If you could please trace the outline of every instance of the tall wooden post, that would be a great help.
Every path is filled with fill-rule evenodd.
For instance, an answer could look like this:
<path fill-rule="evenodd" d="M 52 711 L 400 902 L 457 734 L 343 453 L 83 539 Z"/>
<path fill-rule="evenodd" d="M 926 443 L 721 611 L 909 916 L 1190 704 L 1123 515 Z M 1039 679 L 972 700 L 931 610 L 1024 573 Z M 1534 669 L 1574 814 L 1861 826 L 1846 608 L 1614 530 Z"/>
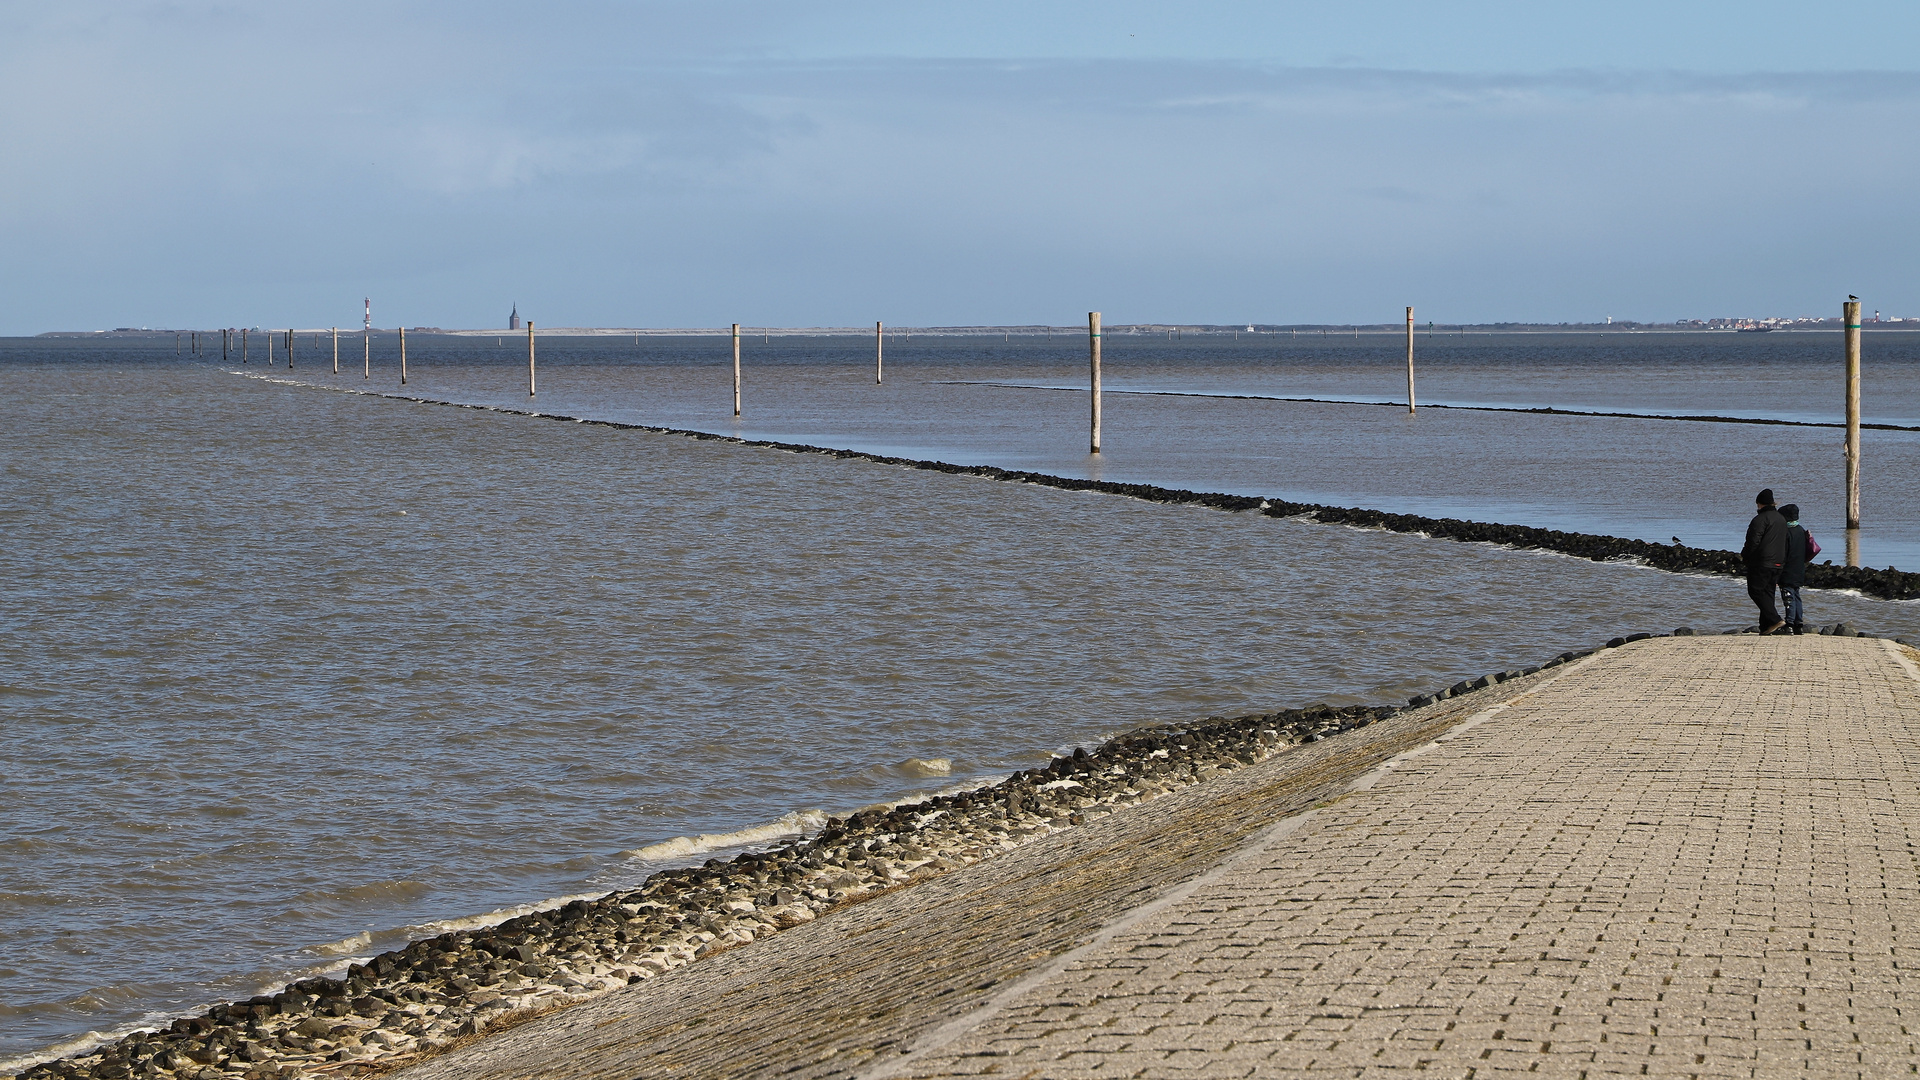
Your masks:
<path fill-rule="evenodd" d="M 741 415 L 741 373 L 740 350 L 740 327 L 736 322 L 732 327 L 733 373 L 733 413 L 736 417 Z"/>
<path fill-rule="evenodd" d="M 229 363 L 230 347 L 230 335 L 227 329 L 221 329 L 222 349 L 222 364 Z"/>
<path fill-rule="evenodd" d="M 1408 411 L 1411 415 L 1416 411 L 1415 390 L 1414 347 L 1415 324 L 1413 307 L 1409 305 L 1406 309 L 1407 380 Z"/>
<path fill-rule="evenodd" d="M 249 328 L 242 328 L 242 359 L 243 366 L 248 364 Z"/>
<path fill-rule="evenodd" d="M 400 368 L 400 385 L 407 385 L 407 371 L 405 337 L 404 327 L 398 328 Z"/>
<path fill-rule="evenodd" d="M 527 343 L 529 374 L 529 395 L 530 399 L 536 396 L 537 386 L 535 348 L 535 324 L 530 319 L 527 323 Z"/>
<path fill-rule="evenodd" d="M 338 331 L 337 327 L 331 328 L 332 340 L 333 362 L 333 374 L 337 376 L 339 373 L 339 364 Z"/>
<path fill-rule="evenodd" d="M 294 331 L 290 328 L 285 332 L 284 343 L 285 349 L 288 360 L 289 371 L 294 368 Z"/>
<path fill-rule="evenodd" d="M 1090 348 L 1091 429 L 1090 452 L 1098 454 L 1101 450 L 1102 402 L 1101 369 L 1101 313 L 1091 311 L 1088 317 Z"/>
<path fill-rule="evenodd" d="M 876 384 L 883 383 L 883 324 L 876 320 Z"/>
<path fill-rule="evenodd" d="M 1853 530 L 1860 528 L 1860 385 L 1861 341 L 1860 302 L 1851 296 L 1843 305 L 1845 364 L 1845 451 L 1846 529 Z"/>

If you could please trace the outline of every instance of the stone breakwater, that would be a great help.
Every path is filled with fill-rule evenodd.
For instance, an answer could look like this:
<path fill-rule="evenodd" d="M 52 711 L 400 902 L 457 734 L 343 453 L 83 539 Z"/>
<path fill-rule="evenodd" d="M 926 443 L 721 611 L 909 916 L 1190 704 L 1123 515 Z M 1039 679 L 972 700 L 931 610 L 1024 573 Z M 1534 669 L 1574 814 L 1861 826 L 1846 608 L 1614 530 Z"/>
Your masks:
<path fill-rule="evenodd" d="M 363 1074 L 398 1067 L 471 1037 L 665 973 L 700 958 L 809 921 L 834 908 L 1016 848 L 1030 841 L 1379 720 L 1573 661 L 1598 650 L 1565 651 L 1539 665 L 1493 673 L 1410 698 L 1407 706 L 1326 706 L 1144 727 L 977 790 L 830 819 L 822 832 L 761 851 L 654 874 L 638 888 L 511 919 L 491 928 L 450 932 L 350 965 L 343 978 L 303 978 L 277 993 L 217 1006 L 71 1058 L 36 1065 L 19 1074 L 20 1080 L 159 1078 L 238 1080 Z M 1656 635 L 1639 633 L 1613 638 L 1606 649 Z M 1866 637 L 1837 624 L 1820 632 Z"/>
<path fill-rule="evenodd" d="M 769 440 L 752 440 L 700 431 L 634 424 L 486 405 L 457 403 L 406 395 L 347 389 L 338 391 L 414 402 L 521 415 L 842 458 L 1070 490 L 1099 492 L 1164 503 L 1201 505 L 1234 512 L 1258 510 L 1269 516 L 1425 535 L 1464 542 L 1492 543 L 1523 550 L 1544 550 L 1598 561 L 1629 560 L 1663 571 L 1743 577 L 1744 568 L 1737 552 L 1515 525 L 1392 513 L 1375 510 L 1087 479 L 977 465 L 964 465 Z M 1807 567 L 1806 586 L 1818 589 L 1850 589 L 1878 599 L 1920 599 L 1920 573 L 1833 565 L 1829 562 Z"/>
<path fill-rule="evenodd" d="M 1038 485 L 1067 490 L 1103 492 L 1155 502 L 1202 505 L 1230 511 L 1258 510 L 1268 516 L 1424 535 L 1457 541 L 1492 543 L 1523 550 L 1545 550 L 1599 561 L 1632 560 L 1668 572 L 1744 576 L 1744 566 L 1736 552 L 1523 526 L 1391 513 L 1376 510 L 1166 488 L 1160 486 L 1073 478 L 987 466 L 968 466 L 769 441 L 731 440 L 788 451 L 865 459 L 880 463 Z M 1851 589 L 1879 599 L 1920 599 L 1920 573 L 1821 564 L 1807 566 L 1807 587 L 1827 589 Z M 708 439 L 729 437 L 670 429 L 647 429 Z"/>
<path fill-rule="evenodd" d="M 1268 516 L 1424 535 L 1457 541 L 1491 543 L 1523 550 L 1546 550 L 1596 561 L 1630 560 L 1668 572 L 1744 576 L 1745 569 L 1737 552 L 1524 526 L 1392 513 L 1369 509 L 1159 487 L 1155 485 L 1081 479 L 989 466 L 970 466 L 763 440 L 746 440 L 678 429 L 644 428 L 651 431 L 708 439 L 720 439 L 800 453 L 811 453 L 1077 491 L 1101 492 L 1155 502 L 1200 505 L 1231 511 L 1258 510 Z M 1920 573 L 1832 565 L 1828 562 L 1806 567 L 1806 586 L 1823 589 L 1851 589 L 1879 599 L 1920 599 Z"/>

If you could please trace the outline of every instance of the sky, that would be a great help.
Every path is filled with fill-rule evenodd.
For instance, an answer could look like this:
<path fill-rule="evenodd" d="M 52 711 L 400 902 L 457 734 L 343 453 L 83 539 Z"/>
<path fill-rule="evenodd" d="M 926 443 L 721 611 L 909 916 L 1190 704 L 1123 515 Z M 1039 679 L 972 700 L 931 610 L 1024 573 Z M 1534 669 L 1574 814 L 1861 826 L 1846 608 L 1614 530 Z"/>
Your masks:
<path fill-rule="evenodd" d="M 762 2 L 124 2 L 0 3 L 0 335 L 132 326 L 358 326 L 366 296 L 379 326 L 502 327 L 511 304 L 544 326 L 780 326 L 1073 324 L 1100 309 L 1109 323 L 1371 323 L 1396 321 L 1411 303 L 1425 322 L 1655 320 L 1751 315 L 1833 315 L 1849 292 L 1890 315 L 1920 315 L 1915 241 L 1920 238 L 1920 5 L 1905 3 L 1500 3 Z"/>

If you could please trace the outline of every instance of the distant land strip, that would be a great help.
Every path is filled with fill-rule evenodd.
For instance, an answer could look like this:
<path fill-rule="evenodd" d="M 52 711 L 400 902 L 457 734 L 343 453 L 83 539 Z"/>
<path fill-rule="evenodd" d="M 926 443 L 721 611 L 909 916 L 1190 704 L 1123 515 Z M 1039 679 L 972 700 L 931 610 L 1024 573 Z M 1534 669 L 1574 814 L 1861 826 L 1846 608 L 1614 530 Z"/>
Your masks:
<path fill-rule="evenodd" d="M 1430 403 L 1419 408 L 1543 415 L 1649 419 L 1654 420 L 1844 429 L 1845 423 L 1711 415 L 1683 415 L 1565 409 L 1550 407 L 1482 406 Z M 1128 390 L 1105 388 L 1102 393 L 1148 396 L 1194 397 L 1239 400 L 1264 400 L 1285 402 L 1406 408 L 1406 401 L 1360 401 L 1293 396 L 1186 391 Z M 968 385 L 1067 392 L 1086 392 L 1084 388 L 987 381 L 948 380 L 944 385 Z M 1920 426 L 1862 422 L 1861 429 L 1899 431 L 1920 431 Z"/>
<path fill-rule="evenodd" d="M 1520 550 L 1546 550 L 1602 562 L 1627 559 L 1655 569 L 1678 573 L 1744 576 L 1739 553 L 1618 537 L 1449 518 L 1437 518 L 1240 495 L 1068 477 L 982 465 L 962 465 L 820 446 L 743 438 L 701 431 L 572 416 L 492 405 L 453 402 L 410 395 L 317 384 L 271 376 L 242 373 L 249 377 L 281 384 L 423 404 L 492 412 L 826 456 L 1075 491 L 1099 492 L 1161 503 L 1202 505 L 1232 512 L 1259 510 L 1267 516 L 1419 534 L 1465 542 L 1492 543 Z M 1811 564 L 1806 567 L 1806 585 L 1813 588 L 1850 589 L 1878 599 L 1920 599 L 1920 572 Z"/>

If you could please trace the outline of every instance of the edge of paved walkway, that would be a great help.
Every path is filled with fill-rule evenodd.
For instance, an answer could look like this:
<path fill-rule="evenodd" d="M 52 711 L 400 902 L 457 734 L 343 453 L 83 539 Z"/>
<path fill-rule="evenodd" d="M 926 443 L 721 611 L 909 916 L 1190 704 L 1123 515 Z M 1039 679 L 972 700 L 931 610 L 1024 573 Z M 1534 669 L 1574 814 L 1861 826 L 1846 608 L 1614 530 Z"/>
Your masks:
<path fill-rule="evenodd" d="M 1909 797 L 1920 785 L 1920 653 L 1871 641 L 1719 638 L 1648 642 L 1573 680 L 1512 702 L 1510 715 L 1477 731 L 1455 728 L 1377 790 L 1327 806 L 1320 820 L 1219 874 L 1215 886 L 1139 924 L 953 1040 L 886 1072 L 929 1080 L 967 1076 L 1080 1078 L 1497 1076 L 1877 1077 L 1915 1073 L 1913 926 L 1920 922 L 1920 808 Z"/>
<path fill-rule="evenodd" d="M 811 1076 L 883 1077 L 967 1031 L 1026 990 L 1137 922 L 1192 894 L 1243 858 L 1309 822 L 1317 808 L 1370 786 L 1409 757 L 1496 715 L 1514 700 L 1617 654 L 1604 649 L 1571 663 L 1416 709 L 1182 790 L 919 884 L 836 910 L 809 924 L 483 1039 L 400 1070 L 410 1080 L 450 1077 Z M 912 928 L 913 937 L 822 998 L 805 970 L 879 934 Z"/>

